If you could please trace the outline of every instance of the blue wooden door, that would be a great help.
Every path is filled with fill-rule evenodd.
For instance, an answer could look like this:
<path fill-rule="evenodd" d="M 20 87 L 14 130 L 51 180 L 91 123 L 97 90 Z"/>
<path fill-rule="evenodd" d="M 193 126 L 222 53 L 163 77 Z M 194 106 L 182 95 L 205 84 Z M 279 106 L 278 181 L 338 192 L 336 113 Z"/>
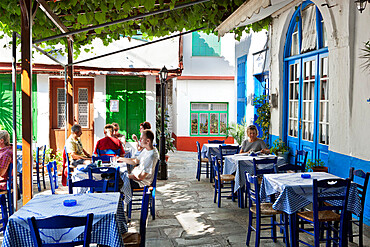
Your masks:
<path fill-rule="evenodd" d="M 246 66 L 247 56 L 245 55 L 237 59 L 237 123 L 240 125 L 245 117 L 246 107 L 246 72 L 247 68 Z"/>
<path fill-rule="evenodd" d="M 328 73 L 328 53 L 324 53 L 293 60 L 287 62 L 288 70 L 288 85 L 287 89 L 289 94 L 286 117 L 287 125 L 287 143 L 293 155 L 297 149 L 308 151 L 308 159 L 320 159 L 326 163 L 328 159 L 329 129 L 329 121 L 328 106 L 329 108 L 328 89 L 329 82 Z M 292 155 L 290 162 L 293 162 L 294 157 Z"/>
<path fill-rule="evenodd" d="M 288 146 L 290 147 L 293 154 L 299 149 L 300 143 L 301 134 L 299 130 L 300 125 L 299 119 L 300 113 L 300 109 L 299 105 L 300 101 L 300 71 L 301 65 L 300 60 L 294 60 L 287 62 L 287 84 L 288 98 L 286 115 L 287 127 L 287 136 L 286 141 Z M 294 158 L 290 155 L 291 159 L 290 161 L 292 164 Z"/>

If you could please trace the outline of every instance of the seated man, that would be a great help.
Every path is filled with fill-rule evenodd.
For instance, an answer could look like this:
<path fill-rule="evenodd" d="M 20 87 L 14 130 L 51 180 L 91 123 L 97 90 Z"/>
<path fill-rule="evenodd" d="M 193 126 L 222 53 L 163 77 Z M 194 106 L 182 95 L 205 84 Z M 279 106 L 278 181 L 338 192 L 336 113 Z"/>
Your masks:
<path fill-rule="evenodd" d="M 98 155 L 98 150 L 104 150 L 108 149 L 115 150 L 121 149 L 120 150 L 119 156 L 122 156 L 123 157 L 125 153 L 121 141 L 113 136 L 114 130 L 114 126 L 111 124 L 107 124 L 106 126 L 105 124 L 104 131 L 105 137 L 99 140 L 96 145 L 94 153 L 97 155 Z"/>
<path fill-rule="evenodd" d="M 91 163 L 91 155 L 84 150 L 81 142 L 80 137 L 82 134 L 82 129 L 80 125 L 76 124 L 72 126 L 71 131 L 72 132 L 68 139 L 66 141 L 66 145 L 65 143 L 67 153 L 69 154 L 70 162 L 70 164 L 74 167 L 75 167 L 80 164 L 86 164 L 86 165 Z"/>
<path fill-rule="evenodd" d="M 154 133 L 150 130 L 143 130 L 141 135 L 140 142 L 144 149 L 141 153 L 137 158 L 119 158 L 119 160 L 135 166 L 131 173 L 129 175 L 131 187 L 133 189 L 138 189 L 143 187 L 146 185 L 151 185 L 154 177 L 155 167 L 159 158 L 157 149 L 153 147 Z"/>

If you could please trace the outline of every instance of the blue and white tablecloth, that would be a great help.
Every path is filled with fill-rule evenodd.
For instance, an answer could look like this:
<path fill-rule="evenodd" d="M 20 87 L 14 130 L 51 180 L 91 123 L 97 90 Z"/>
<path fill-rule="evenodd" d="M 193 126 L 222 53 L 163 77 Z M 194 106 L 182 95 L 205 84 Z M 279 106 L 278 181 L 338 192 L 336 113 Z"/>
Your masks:
<path fill-rule="evenodd" d="M 253 158 L 260 159 L 269 158 L 273 158 L 277 156 L 273 155 L 268 155 L 250 156 L 244 153 L 240 154 L 232 155 L 225 157 L 224 167 L 223 174 L 233 174 L 235 171 L 235 183 L 234 192 L 245 186 L 245 171 L 252 175 L 254 175 L 254 171 Z M 284 158 L 278 157 L 277 163 L 278 167 L 282 166 L 286 164 Z M 272 168 L 272 164 L 267 164 L 265 165 L 258 165 L 258 168 L 263 169 L 267 169 Z"/>
<path fill-rule="evenodd" d="M 291 214 L 296 212 L 313 202 L 313 196 L 312 192 L 313 188 L 313 179 L 321 180 L 322 179 L 338 179 L 339 177 L 332 174 L 321 172 L 311 172 L 311 178 L 302 178 L 300 173 L 267 174 L 264 174 L 260 194 L 262 200 L 268 196 L 279 192 L 280 194 L 273 205 L 274 210 L 279 210 Z M 348 209 L 358 216 L 361 211 L 361 206 L 359 197 L 357 187 L 354 183 L 351 183 L 350 191 L 349 194 Z M 334 194 L 336 191 L 327 191 Z"/>
<path fill-rule="evenodd" d="M 219 146 L 223 144 L 203 144 L 201 151 L 201 157 L 204 158 L 209 158 L 207 159 L 211 160 L 211 155 L 217 156 L 218 160 L 219 159 L 221 158 L 220 153 Z M 226 144 L 229 145 L 237 146 L 239 144 Z"/>
<path fill-rule="evenodd" d="M 127 205 L 131 200 L 132 198 L 132 192 L 130 182 L 128 177 L 127 166 L 125 163 L 117 163 L 120 165 L 118 165 L 120 169 L 120 176 L 123 182 L 123 186 L 122 186 L 120 191 L 125 195 L 125 199 L 124 200 Z M 86 167 L 86 165 L 80 165 L 72 172 L 71 177 L 73 182 L 82 180 L 87 179 L 88 179 L 88 173 L 86 172 L 81 171 L 78 169 L 82 169 Z M 78 188 L 73 188 L 75 194 L 76 193 L 86 193 L 89 189 L 90 188 L 76 187 Z M 95 174 L 94 179 L 98 180 L 102 179 L 100 175 L 99 174 Z"/>
<path fill-rule="evenodd" d="M 82 194 L 44 195 L 38 195 L 31 200 L 24 206 L 10 217 L 4 236 L 2 247 L 20 247 L 33 246 L 29 228 L 27 218 L 34 216 L 36 219 L 40 219 L 59 215 L 78 216 L 86 216 L 89 212 L 94 214 L 91 243 L 100 244 L 110 246 L 124 246 L 121 234 L 127 232 L 127 226 L 122 204 L 120 200 L 120 193 L 88 193 L 86 194 Z M 50 229 L 41 229 L 41 238 L 47 242 L 62 242 L 76 240 L 83 240 L 83 227 L 75 227 L 77 228 L 59 229 L 52 230 Z M 63 205 L 63 201 L 69 199 L 77 199 L 77 205 L 72 207 L 67 207 Z"/>

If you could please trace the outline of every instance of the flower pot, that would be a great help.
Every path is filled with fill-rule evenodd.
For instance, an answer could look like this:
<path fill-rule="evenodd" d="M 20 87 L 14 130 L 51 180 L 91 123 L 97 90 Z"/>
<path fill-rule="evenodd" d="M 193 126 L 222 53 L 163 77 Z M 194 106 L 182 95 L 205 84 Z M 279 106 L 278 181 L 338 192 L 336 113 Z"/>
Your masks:
<path fill-rule="evenodd" d="M 328 173 L 328 167 L 322 166 L 324 167 L 312 167 L 312 171 L 315 172 L 324 172 Z"/>

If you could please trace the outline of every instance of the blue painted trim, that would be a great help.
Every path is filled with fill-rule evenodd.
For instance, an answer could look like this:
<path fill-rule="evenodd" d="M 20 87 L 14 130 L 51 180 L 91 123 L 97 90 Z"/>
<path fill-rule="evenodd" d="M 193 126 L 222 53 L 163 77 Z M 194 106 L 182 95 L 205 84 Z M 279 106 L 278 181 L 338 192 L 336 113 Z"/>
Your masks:
<path fill-rule="evenodd" d="M 359 158 L 343 154 L 338 153 L 333 151 L 329 151 L 329 159 L 327 164 L 330 173 L 338 176 L 344 178 L 348 178 L 349 172 L 350 167 L 354 167 L 356 169 L 361 169 L 365 172 L 370 172 L 370 161 L 363 160 Z M 364 209 L 364 223 L 370 227 L 370 194 L 368 191 L 366 198 Z M 269 146 L 271 147 L 274 141 L 279 138 L 279 136 L 270 134 L 269 137 Z"/>
<path fill-rule="evenodd" d="M 245 120 L 246 109 L 247 103 L 247 89 L 246 85 L 247 79 L 247 55 L 244 55 L 238 58 L 237 59 L 237 124 L 241 124 L 243 120 Z M 239 67 L 241 66 L 245 66 L 243 68 Z"/>
<path fill-rule="evenodd" d="M 350 167 L 354 167 L 356 169 L 361 169 L 366 172 L 370 172 L 370 161 L 363 160 L 356 157 L 346 155 L 338 153 L 333 151 L 329 151 L 329 160 L 328 162 L 329 172 L 336 175 L 340 177 L 347 178 L 349 175 L 349 171 Z M 366 198 L 364 208 L 364 223 L 369 226 L 370 226 L 370 194 L 368 191 Z"/>
<path fill-rule="evenodd" d="M 328 52 L 328 48 L 326 47 L 324 48 L 320 48 L 322 49 L 312 51 L 302 54 L 289 57 L 284 58 L 284 61 L 289 61 L 299 59 L 319 54 L 323 53 Z"/>

